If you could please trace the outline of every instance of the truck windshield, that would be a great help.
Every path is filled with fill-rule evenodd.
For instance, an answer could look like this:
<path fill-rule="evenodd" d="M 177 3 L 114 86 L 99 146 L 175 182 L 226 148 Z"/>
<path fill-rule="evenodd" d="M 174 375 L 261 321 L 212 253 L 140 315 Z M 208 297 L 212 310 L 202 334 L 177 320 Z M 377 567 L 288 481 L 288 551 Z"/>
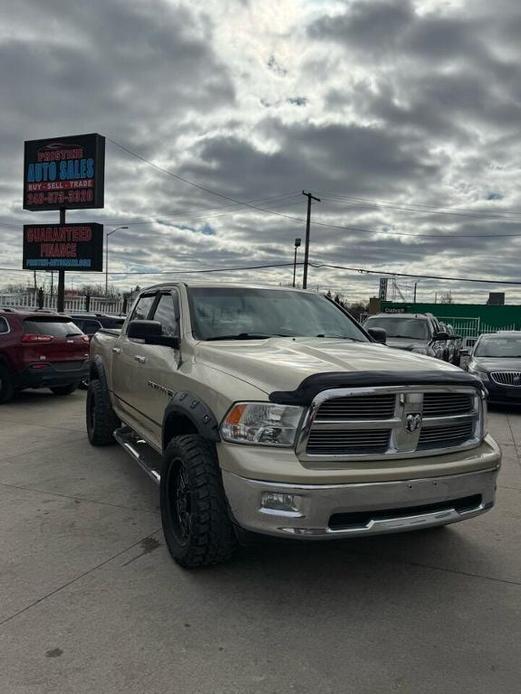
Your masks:
<path fill-rule="evenodd" d="M 365 324 L 365 328 L 381 328 L 385 329 L 388 337 L 405 338 L 424 340 L 428 339 L 427 320 L 416 318 L 390 317 L 378 317 L 369 317 Z"/>
<path fill-rule="evenodd" d="M 276 336 L 299 337 L 332 337 L 364 342 L 369 341 L 359 327 L 336 306 L 320 295 L 293 291 L 248 288 L 208 287 L 190 287 L 188 291 L 191 310 L 191 318 L 194 337 L 203 340 L 234 339 L 258 339 Z"/>

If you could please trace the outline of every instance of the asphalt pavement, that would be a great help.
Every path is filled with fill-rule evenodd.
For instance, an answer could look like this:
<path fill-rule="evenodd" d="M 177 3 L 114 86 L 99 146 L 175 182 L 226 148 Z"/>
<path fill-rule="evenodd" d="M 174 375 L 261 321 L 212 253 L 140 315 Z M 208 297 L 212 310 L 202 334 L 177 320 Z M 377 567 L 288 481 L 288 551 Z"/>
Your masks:
<path fill-rule="evenodd" d="M 521 684 L 521 413 L 498 410 L 490 414 L 489 429 L 501 444 L 504 456 L 495 509 L 484 516 L 446 528 L 398 535 L 329 543 L 299 544 L 271 541 L 243 550 L 227 565 L 189 573 L 170 560 L 161 535 L 157 488 L 118 446 L 94 449 L 88 444 L 84 426 L 84 392 L 62 397 L 36 391 L 21 394 L 13 403 L 0 407 L 0 694 L 148 694 L 345 693 L 479 693 L 520 694 Z"/>

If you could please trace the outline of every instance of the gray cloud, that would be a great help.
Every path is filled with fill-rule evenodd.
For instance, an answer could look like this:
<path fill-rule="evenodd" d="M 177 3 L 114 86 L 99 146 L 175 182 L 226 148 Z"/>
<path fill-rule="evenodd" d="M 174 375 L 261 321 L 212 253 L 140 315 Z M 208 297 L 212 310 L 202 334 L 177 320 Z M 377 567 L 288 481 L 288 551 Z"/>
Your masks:
<path fill-rule="evenodd" d="M 419 204 L 482 211 L 521 210 L 521 196 L 518 191 L 519 127 L 521 104 L 521 13 L 514 0 L 497 5 L 478 0 L 470 6 L 426 8 L 419 2 L 351 2 L 340 12 L 338 2 L 302 3 L 294 14 L 273 0 L 243 2 L 173 3 L 168 0 L 93 0 L 84 4 L 63 0 L 20 0 L 1 18 L 0 51 L 0 144 L 2 156 L 0 231 L 3 266 L 21 266 L 20 224 L 24 221 L 55 219 L 56 215 L 21 211 L 22 140 L 61 134 L 99 131 L 167 169 L 240 200 L 260 200 L 259 205 L 302 220 L 305 211 L 301 189 L 317 191 L 323 201 L 313 207 L 313 219 L 327 224 L 372 230 L 376 233 L 313 226 L 313 257 L 322 262 L 420 273 L 517 277 L 520 239 L 464 239 L 454 235 L 521 233 L 521 214 L 509 220 L 469 218 L 401 209 Z M 156 170 L 107 141 L 106 209 L 69 213 L 69 219 L 104 220 L 108 228 L 127 222 L 130 228 L 112 237 L 111 267 L 114 271 L 209 267 L 292 260 L 294 237 L 303 235 L 303 223 L 249 208 L 236 209 L 229 201 L 193 188 Z M 374 292 L 378 278 L 335 271 L 311 270 L 311 281 L 352 292 L 354 299 Z M 278 283 L 291 280 L 291 269 L 260 273 L 257 278 Z M 487 287 L 454 287 L 455 296 L 486 295 Z M 370 208 L 348 196 L 391 202 L 391 207 Z M 115 277 L 121 286 L 151 281 L 152 277 Z M 450 284 L 424 281 L 423 291 L 447 290 Z M 441 238 L 415 238 L 395 235 L 399 231 L 412 234 L 439 234 Z M 252 280 L 251 273 L 237 273 L 230 278 Z M 5 274 L 4 282 L 19 276 Z"/>

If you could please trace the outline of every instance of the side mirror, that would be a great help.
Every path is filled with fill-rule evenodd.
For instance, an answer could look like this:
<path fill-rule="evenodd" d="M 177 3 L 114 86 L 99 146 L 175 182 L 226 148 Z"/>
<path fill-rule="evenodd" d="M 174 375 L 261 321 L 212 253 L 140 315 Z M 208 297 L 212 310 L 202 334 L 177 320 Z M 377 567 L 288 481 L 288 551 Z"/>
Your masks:
<path fill-rule="evenodd" d="M 162 334 L 162 326 L 159 321 L 151 320 L 134 320 L 129 323 L 127 334 L 129 339 L 136 339 L 143 340 L 145 344 L 165 346 L 171 347 L 175 349 L 179 349 L 180 341 L 178 337 L 166 336 Z"/>
<path fill-rule="evenodd" d="M 450 339 L 451 336 L 447 332 L 443 331 L 441 331 L 434 334 L 432 340 L 435 341 L 444 341 Z"/>
<path fill-rule="evenodd" d="M 386 330 L 382 328 L 373 328 L 369 327 L 367 330 L 368 334 L 372 337 L 375 342 L 382 344 L 386 344 L 386 336 L 387 338 Z"/>

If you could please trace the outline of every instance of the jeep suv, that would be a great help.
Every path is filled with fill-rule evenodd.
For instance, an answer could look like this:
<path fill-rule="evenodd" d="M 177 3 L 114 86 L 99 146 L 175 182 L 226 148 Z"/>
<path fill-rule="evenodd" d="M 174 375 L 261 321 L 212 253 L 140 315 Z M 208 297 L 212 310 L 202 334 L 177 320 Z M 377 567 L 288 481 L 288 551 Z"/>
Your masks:
<path fill-rule="evenodd" d="M 66 395 L 72 393 L 77 387 L 79 383 L 88 373 L 88 345 L 89 339 L 67 316 L 51 312 L 0 308 L 0 404 L 10 400 L 16 391 L 26 388 L 49 388 L 57 395 Z"/>

